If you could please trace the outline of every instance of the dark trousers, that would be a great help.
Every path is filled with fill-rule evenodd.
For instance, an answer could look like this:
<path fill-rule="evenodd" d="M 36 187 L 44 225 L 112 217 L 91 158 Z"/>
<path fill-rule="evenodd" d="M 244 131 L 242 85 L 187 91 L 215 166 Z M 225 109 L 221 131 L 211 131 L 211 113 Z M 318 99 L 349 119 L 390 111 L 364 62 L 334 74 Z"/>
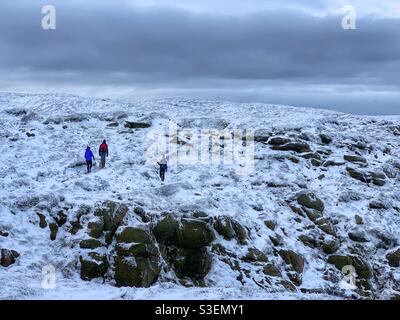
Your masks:
<path fill-rule="evenodd" d="M 91 170 L 93 163 L 92 165 L 92 160 L 88 160 L 86 161 L 87 167 L 87 172 L 91 172 Z"/>
<path fill-rule="evenodd" d="M 106 157 L 107 153 L 106 152 L 102 152 L 100 153 L 101 161 L 101 168 L 104 168 L 105 166 L 106 161 Z"/>
<path fill-rule="evenodd" d="M 164 181 L 165 179 L 165 169 L 160 168 L 160 175 L 161 181 Z"/>

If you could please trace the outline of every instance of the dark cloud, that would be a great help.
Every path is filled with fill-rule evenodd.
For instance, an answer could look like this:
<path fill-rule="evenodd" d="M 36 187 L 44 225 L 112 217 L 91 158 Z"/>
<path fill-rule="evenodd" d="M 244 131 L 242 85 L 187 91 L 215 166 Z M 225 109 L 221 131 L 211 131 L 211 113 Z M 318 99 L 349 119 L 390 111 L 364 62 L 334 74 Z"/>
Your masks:
<path fill-rule="evenodd" d="M 243 15 L 225 15 L 157 7 L 142 8 L 123 2 L 118 5 L 103 1 L 86 3 L 53 1 L 57 9 L 57 31 L 43 31 L 40 26 L 42 2 L 23 2 L 23 6 L 10 1 L 0 2 L 0 69 L 2 73 L 0 89 L 39 87 L 79 92 L 79 87 L 92 87 L 91 92 L 102 93 L 101 87 L 106 86 L 117 95 L 122 88 L 135 88 L 133 96 L 184 95 L 242 101 L 258 101 L 327 107 L 349 112 L 377 114 L 382 113 L 400 113 L 396 108 L 400 82 L 398 75 L 400 70 L 400 19 L 373 19 L 365 17 L 359 20 L 357 30 L 342 30 L 340 16 L 315 17 L 301 11 L 275 10 Z"/>

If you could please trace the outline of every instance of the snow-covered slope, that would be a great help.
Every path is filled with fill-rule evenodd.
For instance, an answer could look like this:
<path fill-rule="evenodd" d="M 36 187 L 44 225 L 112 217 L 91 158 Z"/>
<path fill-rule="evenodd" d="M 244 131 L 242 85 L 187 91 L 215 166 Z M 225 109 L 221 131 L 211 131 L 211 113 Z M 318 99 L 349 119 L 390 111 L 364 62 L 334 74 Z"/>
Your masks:
<path fill-rule="evenodd" d="M 39 95 L 0 93 L 0 248 L 16 251 L 13 264 L 0 267 L 0 298 L 46 298 L 165 299 L 177 298 L 186 299 L 220 298 L 229 299 L 333 299 L 369 297 L 384 299 L 400 296 L 400 269 L 396 266 L 400 257 L 400 194 L 398 189 L 400 178 L 400 117 L 378 118 L 356 116 L 322 110 L 260 104 L 238 104 L 223 102 L 175 99 L 126 103 L 57 94 Z M 151 288 L 116 287 L 114 277 L 116 240 L 95 250 L 106 256 L 110 265 L 104 277 L 87 281 L 80 279 L 81 257 L 88 253 L 79 247 L 81 240 L 88 238 L 87 225 L 94 218 L 93 209 L 102 201 L 112 201 L 127 205 L 128 211 L 116 235 L 126 226 L 137 226 L 152 230 L 168 212 L 178 219 L 200 212 L 207 215 L 207 225 L 215 234 L 215 239 L 206 247 L 211 256 L 211 269 L 201 282 L 185 280 L 175 274 L 175 269 L 160 256 L 162 268 Z M 156 166 L 147 164 L 148 134 L 153 129 L 166 129 L 172 120 L 182 128 L 227 130 L 254 129 L 256 133 L 254 172 L 250 175 L 237 175 L 233 166 L 217 165 L 170 165 L 165 184 L 160 183 Z M 90 144 L 95 152 L 103 139 L 107 139 L 110 151 L 107 167 L 101 171 L 95 167 L 90 175 L 85 174 L 86 167 L 82 163 L 85 147 Z M 224 227 L 232 221 L 244 227 L 245 241 L 222 235 L 225 229 L 217 226 L 219 220 Z M 350 264 L 356 268 L 358 288 L 349 289 L 343 281 L 342 267 Z M 48 290 L 43 284 L 49 264 L 56 269 L 56 287 Z M 49 225 L 54 224 L 60 212 L 65 213 L 67 222 L 59 226 L 55 241 L 50 240 Z M 125 127 L 126 120 L 149 124 L 151 128 L 133 129 Z M 3 258 L 13 254 L 3 249 Z M 90 208 L 82 215 L 82 208 Z"/>

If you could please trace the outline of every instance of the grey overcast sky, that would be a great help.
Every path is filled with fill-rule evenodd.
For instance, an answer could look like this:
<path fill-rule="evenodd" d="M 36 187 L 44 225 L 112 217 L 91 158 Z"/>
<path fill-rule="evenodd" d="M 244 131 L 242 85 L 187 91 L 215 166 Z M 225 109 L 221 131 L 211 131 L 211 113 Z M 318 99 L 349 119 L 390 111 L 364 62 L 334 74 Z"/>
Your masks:
<path fill-rule="evenodd" d="M 326 108 L 357 114 L 400 114 L 400 0 L 163 0 L 45 0 L 0 0 L 0 91 L 33 92 L 63 92 L 81 95 L 133 100 L 138 98 L 187 97 L 249 102 L 262 102 Z M 42 6 L 48 4 L 55 5 L 57 15 L 57 30 L 44 31 L 41 27 Z M 357 30 L 344 30 L 340 24 L 345 13 L 340 9 L 346 5 L 354 5 L 357 15 Z"/>

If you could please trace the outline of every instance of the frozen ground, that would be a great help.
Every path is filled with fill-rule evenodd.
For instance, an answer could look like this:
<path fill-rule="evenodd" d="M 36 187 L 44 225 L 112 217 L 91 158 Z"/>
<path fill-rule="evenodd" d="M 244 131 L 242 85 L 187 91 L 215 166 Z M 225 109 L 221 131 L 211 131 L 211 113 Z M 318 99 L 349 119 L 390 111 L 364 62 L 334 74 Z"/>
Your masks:
<path fill-rule="evenodd" d="M 0 268 L 0 299 L 330 299 L 359 298 L 364 295 L 386 300 L 399 295 L 400 270 L 388 264 L 387 254 L 397 250 L 400 242 L 400 195 L 398 187 L 400 179 L 400 155 L 399 151 L 400 117 L 363 117 L 321 110 L 259 104 L 237 104 L 225 102 L 173 99 L 127 103 L 57 94 L 35 95 L 0 93 L 0 233 L 0 247 L 17 251 L 20 255 L 12 265 Z M 168 274 L 162 274 L 150 288 L 116 288 L 111 277 L 84 282 L 79 275 L 79 242 L 85 238 L 85 229 L 71 235 L 67 224 L 58 230 L 56 241 L 50 241 L 48 228 L 40 228 L 37 212 L 42 212 L 49 223 L 53 213 L 62 208 L 74 208 L 84 205 L 92 206 L 103 200 L 112 200 L 143 208 L 152 218 L 152 223 L 164 212 L 184 213 L 202 211 L 213 217 L 224 215 L 234 218 L 249 230 L 248 245 L 242 245 L 218 235 L 215 241 L 237 255 L 226 259 L 241 261 L 236 271 L 222 256 L 214 252 L 212 268 L 205 279 L 205 287 L 186 287 Z M 153 129 L 167 130 L 172 120 L 182 128 L 227 130 L 254 129 L 256 133 L 254 171 L 251 175 L 237 175 L 233 165 L 170 165 L 165 185 L 158 179 L 156 166 L 147 164 L 147 151 L 151 143 L 148 134 Z M 241 259 L 252 246 L 264 252 L 281 272 L 280 280 L 288 281 L 288 267 L 276 250 L 290 249 L 304 257 L 305 263 L 300 282 L 290 290 L 262 273 L 263 263 L 249 263 Z M 341 272 L 327 262 L 329 255 L 322 248 L 327 241 L 337 241 L 336 254 L 359 256 L 367 265 L 372 274 L 362 292 L 342 289 Z M 306 190 L 312 192 L 325 203 L 324 216 L 335 231 L 326 233 L 305 215 L 295 213 L 298 193 Z M 87 144 L 96 152 L 102 139 L 107 139 L 110 151 L 107 168 L 100 170 L 94 167 L 92 175 L 85 174 L 85 166 L 80 165 Z M 285 137 L 299 143 L 306 143 L 312 152 L 274 150 L 268 142 L 270 137 Z M 384 186 L 360 181 L 350 176 L 346 168 L 375 173 L 384 181 Z M 56 289 L 42 289 L 42 267 L 49 264 L 56 268 Z M 123 127 L 127 120 L 151 124 L 149 129 L 131 129 Z M 366 162 L 344 161 L 344 155 L 361 156 Z M 300 240 L 301 236 L 311 237 L 315 243 L 310 247 Z M 274 231 L 266 227 L 265 221 L 273 221 L 276 225 Z M 332 141 L 323 143 L 319 134 L 328 135 Z M 136 223 L 134 217 L 128 216 L 125 224 Z M 356 224 L 356 214 L 362 219 L 363 224 Z M 71 209 L 67 219 L 73 219 L 75 213 Z M 270 239 L 282 238 L 277 245 Z M 308 155 L 317 152 L 320 159 Z"/>

